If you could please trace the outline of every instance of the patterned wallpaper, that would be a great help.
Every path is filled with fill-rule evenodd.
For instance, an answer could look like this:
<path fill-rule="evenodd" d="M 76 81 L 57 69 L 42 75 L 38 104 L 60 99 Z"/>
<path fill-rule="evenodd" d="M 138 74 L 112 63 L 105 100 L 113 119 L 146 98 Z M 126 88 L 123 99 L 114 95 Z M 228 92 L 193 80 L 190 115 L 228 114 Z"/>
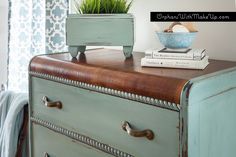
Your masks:
<path fill-rule="evenodd" d="M 53 0 L 47 0 L 46 3 L 46 52 L 49 53 L 58 52 L 67 51 L 65 36 L 65 19 L 67 15 L 68 11 L 68 1 L 66 0 L 61 0 L 57 1 Z"/>

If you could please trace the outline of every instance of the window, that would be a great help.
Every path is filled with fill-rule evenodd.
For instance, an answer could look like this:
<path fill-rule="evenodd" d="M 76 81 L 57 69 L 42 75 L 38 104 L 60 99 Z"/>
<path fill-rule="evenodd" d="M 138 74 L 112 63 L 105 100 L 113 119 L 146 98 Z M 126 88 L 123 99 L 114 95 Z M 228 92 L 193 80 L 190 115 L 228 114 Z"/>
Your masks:
<path fill-rule="evenodd" d="M 8 14 L 7 5 L 7 1 L 0 1 L 0 15 L 1 19 L 0 26 L 0 87 L 1 85 L 1 84 L 5 84 L 7 79 L 7 56 L 8 34 Z"/>
<path fill-rule="evenodd" d="M 18 1 L 11 1 L 11 4 L 9 8 L 9 36 L 8 67 L 8 89 L 20 92 L 28 92 L 28 65 L 31 58 L 36 55 L 48 53 L 61 52 L 66 51 L 67 49 L 65 41 L 65 20 L 67 15 L 68 9 L 68 4 L 67 0 L 48 0 L 44 1 L 32 0 L 33 1 L 25 0 Z"/>

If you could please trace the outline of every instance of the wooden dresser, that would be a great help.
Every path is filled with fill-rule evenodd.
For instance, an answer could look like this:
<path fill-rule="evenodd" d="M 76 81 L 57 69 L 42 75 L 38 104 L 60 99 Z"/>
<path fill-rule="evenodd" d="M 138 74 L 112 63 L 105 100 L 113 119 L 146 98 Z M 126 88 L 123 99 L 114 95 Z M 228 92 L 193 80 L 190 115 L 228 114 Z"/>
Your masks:
<path fill-rule="evenodd" d="M 204 70 L 191 70 L 159 68 L 142 68 L 139 63 L 144 53 L 134 53 L 132 58 L 125 59 L 122 52 L 115 50 L 100 49 L 88 51 L 73 59 L 66 53 L 36 56 L 32 60 L 29 67 L 30 101 L 29 109 L 30 113 L 30 157 L 37 157 L 161 157 L 236 157 L 236 134 L 236 62 L 210 60 L 210 65 Z"/>

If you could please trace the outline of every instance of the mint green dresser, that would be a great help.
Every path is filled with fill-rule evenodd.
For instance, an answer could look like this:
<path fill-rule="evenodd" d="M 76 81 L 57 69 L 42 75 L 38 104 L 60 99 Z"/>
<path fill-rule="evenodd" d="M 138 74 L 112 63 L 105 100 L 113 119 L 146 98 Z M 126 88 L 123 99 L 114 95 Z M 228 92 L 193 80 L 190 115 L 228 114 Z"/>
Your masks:
<path fill-rule="evenodd" d="M 143 53 L 134 53 L 132 58 L 126 59 L 121 52 L 114 50 L 100 49 L 88 51 L 74 59 L 67 53 L 37 56 L 32 59 L 29 67 L 30 101 L 29 109 L 30 113 L 30 129 L 29 152 L 31 157 L 157 157 L 231 157 L 236 156 L 236 139 L 235 135 L 236 127 L 234 120 L 236 116 L 236 62 L 210 60 L 210 65 L 204 70 L 188 70 L 156 68 L 140 68 L 140 61 L 143 56 Z"/>

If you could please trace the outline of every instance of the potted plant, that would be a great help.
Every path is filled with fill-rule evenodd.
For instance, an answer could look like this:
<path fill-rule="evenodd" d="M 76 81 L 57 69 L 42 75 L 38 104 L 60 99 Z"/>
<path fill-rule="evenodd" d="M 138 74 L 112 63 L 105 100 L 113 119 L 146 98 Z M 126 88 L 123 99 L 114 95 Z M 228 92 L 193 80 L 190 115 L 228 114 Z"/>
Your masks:
<path fill-rule="evenodd" d="M 84 53 L 86 49 L 86 46 L 123 46 L 123 50 L 125 57 L 129 58 L 132 54 L 134 42 L 134 18 L 132 14 L 127 13 L 132 3 L 125 0 L 84 0 L 80 3 L 75 0 L 75 7 L 78 14 L 72 14 L 68 15 L 66 22 L 66 34 L 67 38 L 66 42 L 69 47 L 69 51 L 72 57 L 76 57 L 79 52 Z"/>

